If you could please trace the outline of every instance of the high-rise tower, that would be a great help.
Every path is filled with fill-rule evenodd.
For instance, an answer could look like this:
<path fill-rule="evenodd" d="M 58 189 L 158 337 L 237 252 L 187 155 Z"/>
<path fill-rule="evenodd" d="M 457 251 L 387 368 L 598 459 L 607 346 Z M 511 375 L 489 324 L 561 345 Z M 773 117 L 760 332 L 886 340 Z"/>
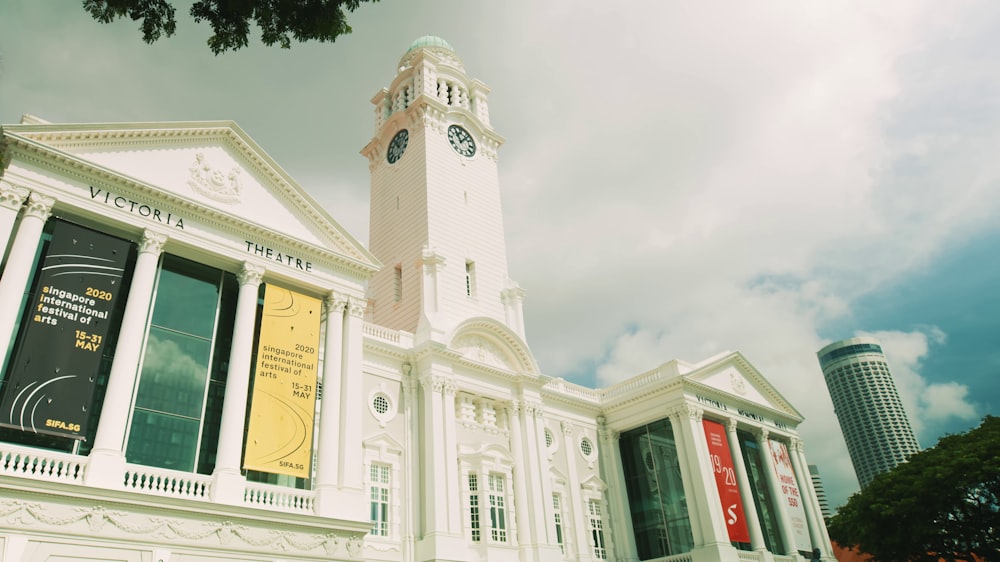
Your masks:
<path fill-rule="evenodd" d="M 429 36 L 417 39 L 400 59 L 396 77 L 371 100 L 375 106 L 376 134 L 361 153 L 369 158 L 371 173 L 370 250 L 385 266 L 371 281 L 369 295 L 373 303 L 373 322 L 388 327 L 417 333 L 417 339 L 438 339 L 465 320 L 483 316 L 503 323 L 523 338 L 522 292 L 508 277 L 497 167 L 497 150 L 504 140 L 490 125 L 486 84 L 466 76 L 463 64 L 447 41 Z"/>
<path fill-rule="evenodd" d="M 876 476 L 890 470 L 920 449 L 903 407 L 881 347 L 877 339 L 870 337 L 855 337 L 835 342 L 819 350 L 817 354 L 856 473 L 860 486 L 864 487 Z"/>

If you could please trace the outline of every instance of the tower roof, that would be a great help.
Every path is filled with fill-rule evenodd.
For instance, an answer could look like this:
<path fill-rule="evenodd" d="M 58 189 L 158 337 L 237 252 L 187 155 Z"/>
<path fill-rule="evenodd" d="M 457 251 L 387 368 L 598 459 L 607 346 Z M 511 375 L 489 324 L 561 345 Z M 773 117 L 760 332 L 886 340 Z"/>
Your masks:
<path fill-rule="evenodd" d="M 434 47 L 446 49 L 454 52 L 453 47 L 445 40 L 436 36 L 426 35 L 414 40 L 406 52 L 414 51 L 413 50 L 425 47 Z"/>
<path fill-rule="evenodd" d="M 427 35 L 418 38 L 412 42 L 407 50 L 400 59 L 398 66 L 400 70 L 410 66 L 410 62 L 416 54 L 422 51 L 430 51 L 439 57 L 445 64 L 449 64 L 464 73 L 464 65 L 452 46 L 445 39 L 435 36 Z"/>

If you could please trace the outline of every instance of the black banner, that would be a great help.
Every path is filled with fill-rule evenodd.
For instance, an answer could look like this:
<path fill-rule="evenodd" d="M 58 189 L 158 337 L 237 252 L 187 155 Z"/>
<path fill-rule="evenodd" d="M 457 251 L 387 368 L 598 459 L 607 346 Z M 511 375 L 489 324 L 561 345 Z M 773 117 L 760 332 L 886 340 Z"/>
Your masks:
<path fill-rule="evenodd" d="M 19 348 L 10 363 L 11 369 L 0 403 L 0 425 L 25 431 L 79 439 L 86 437 L 88 419 L 106 337 L 115 319 L 111 318 L 120 292 L 131 243 L 63 221 L 55 221 L 50 245 L 44 255 L 38 281 L 22 321 L 23 334 Z"/>

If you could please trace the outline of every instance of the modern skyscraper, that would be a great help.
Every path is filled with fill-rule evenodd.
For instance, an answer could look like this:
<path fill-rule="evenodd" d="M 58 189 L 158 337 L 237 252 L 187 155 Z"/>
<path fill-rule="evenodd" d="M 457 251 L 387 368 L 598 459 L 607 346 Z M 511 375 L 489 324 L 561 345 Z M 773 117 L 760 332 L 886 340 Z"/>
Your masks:
<path fill-rule="evenodd" d="M 900 399 L 879 341 L 871 337 L 856 337 L 839 341 L 823 347 L 817 354 L 851 458 L 860 486 L 864 487 L 876 476 L 890 470 L 920 449 L 912 430 Z"/>
<path fill-rule="evenodd" d="M 817 465 L 811 464 L 808 465 L 808 469 L 813 487 L 815 493 L 819 504 L 822 517 L 827 521 L 832 516 L 825 490 L 819 472 Z"/>

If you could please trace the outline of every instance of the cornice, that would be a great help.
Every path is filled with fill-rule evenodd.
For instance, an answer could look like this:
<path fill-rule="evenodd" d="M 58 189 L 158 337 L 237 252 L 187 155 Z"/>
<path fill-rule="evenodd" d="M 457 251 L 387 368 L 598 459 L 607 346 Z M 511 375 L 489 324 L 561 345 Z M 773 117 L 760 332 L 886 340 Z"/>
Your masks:
<path fill-rule="evenodd" d="M 70 154 L 52 148 L 31 139 L 8 135 L 4 138 L 11 140 L 11 151 L 24 161 L 65 177 L 72 178 L 95 187 L 129 190 L 148 197 L 164 207 L 163 203 L 171 204 L 176 210 L 184 210 L 204 224 L 229 233 L 243 236 L 256 235 L 264 239 L 273 241 L 310 256 L 317 262 L 341 273 L 364 279 L 369 278 L 382 267 L 372 255 L 371 260 L 356 252 L 354 256 L 348 256 L 284 234 L 168 192 L 163 191 L 148 183 L 123 175 Z M 361 245 L 349 241 L 338 233 L 336 229 L 327 228 L 323 231 L 333 235 L 337 241 L 349 248 Z M 316 213 L 306 213 L 323 224 L 333 220 Z M 345 249 L 338 246 L 337 251 Z"/>

